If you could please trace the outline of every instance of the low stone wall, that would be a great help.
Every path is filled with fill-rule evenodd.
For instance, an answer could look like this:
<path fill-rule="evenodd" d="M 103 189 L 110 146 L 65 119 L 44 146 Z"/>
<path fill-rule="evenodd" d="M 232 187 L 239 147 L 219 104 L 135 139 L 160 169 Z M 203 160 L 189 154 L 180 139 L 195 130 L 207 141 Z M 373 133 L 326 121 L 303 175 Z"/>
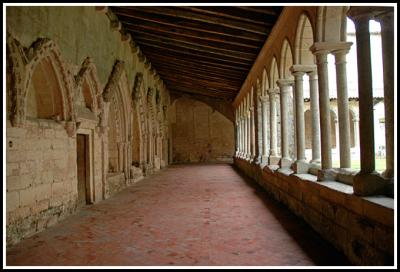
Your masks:
<path fill-rule="evenodd" d="M 291 170 L 270 170 L 267 165 L 263 170 L 259 165 L 252 164 L 242 159 L 234 158 L 235 165 L 248 176 L 255 180 L 272 196 L 278 201 L 284 204 L 296 215 L 304 219 L 313 229 L 347 256 L 354 265 L 394 265 L 394 199 L 383 196 L 361 197 L 354 195 L 352 186 L 333 181 L 317 182 L 315 176 L 309 174 L 293 175 Z"/>

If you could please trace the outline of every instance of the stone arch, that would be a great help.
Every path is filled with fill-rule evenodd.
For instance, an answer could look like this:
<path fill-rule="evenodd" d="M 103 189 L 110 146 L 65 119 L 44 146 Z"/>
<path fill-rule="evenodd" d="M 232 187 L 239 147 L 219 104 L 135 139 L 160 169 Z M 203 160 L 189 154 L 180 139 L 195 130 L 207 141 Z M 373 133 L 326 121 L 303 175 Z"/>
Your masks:
<path fill-rule="evenodd" d="M 102 104 L 101 99 L 101 88 L 98 79 L 97 75 L 97 71 L 92 59 L 88 56 L 83 62 L 80 69 L 78 73 L 75 77 L 75 87 L 76 92 L 74 98 L 76 100 L 75 98 L 79 97 L 83 98 L 84 106 L 92 111 L 97 116 L 100 112 L 100 107 Z"/>
<path fill-rule="evenodd" d="M 276 81 L 280 78 L 277 61 L 275 56 L 274 56 L 271 63 L 269 76 L 270 80 L 270 88 L 277 88 L 277 84 Z"/>
<path fill-rule="evenodd" d="M 293 77 L 290 71 L 290 67 L 293 66 L 293 58 L 292 49 L 288 39 L 286 37 L 282 44 L 281 53 L 280 70 L 280 74 L 282 79 L 293 79 Z"/>
<path fill-rule="evenodd" d="M 36 41 L 26 50 L 8 32 L 7 37 L 7 49 L 9 52 L 9 59 L 10 83 L 9 95 L 10 105 L 10 113 L 9 117 L 13 126 L 23 126 L 27 116 L 35 118 L 50 119 L 58 121 L 69 121 L 73 119 L 73 90 L 72 77 L 70 72 L 65 65 L 58 47 L 52 40 L 45 38 L 40 38 Z"/>
<path fill-rule="evenodd" d="M 295 58 L 294 60 L 296 64 L 311 65 L 315 63 L 314 56 L 311 52 L 309 48 L 314 44 L 314 34 L 312 26 L 309 18 L 307 14 L 304 13 L 300 15 L 296 33 L 295 44 Z"/>
<path fill-rule="evenodd" d="M 109 172 L 124 172 L 126 177 L 129 175 L 130 153 L 128 151 L 130 136 L 130 112 L 131 112 L 129 100 L 128 82 L 126 72 L 124 68 L 124 63 L 120 61 L 116 61 L 113 70 L 103 93 L 104 102 L 109 103 L 108 125 L 109 131 L 108 137 Z"/>
<path fill-rule="evenodd" d="M 262 95 L 265 96 L 267 95 L 267 91 L 270 87 L 269 81 L 268 79 L 268 75 L 265 67 L 264 67 L 262 75 Z"/>
<path fill-rule="evenodd" d="M 316 42 L 346 42 L 346 23 L 347 18 L 346 14 L 349 7 L 345 6 L 323 6 L 317 8 L 317 21 Z"/>

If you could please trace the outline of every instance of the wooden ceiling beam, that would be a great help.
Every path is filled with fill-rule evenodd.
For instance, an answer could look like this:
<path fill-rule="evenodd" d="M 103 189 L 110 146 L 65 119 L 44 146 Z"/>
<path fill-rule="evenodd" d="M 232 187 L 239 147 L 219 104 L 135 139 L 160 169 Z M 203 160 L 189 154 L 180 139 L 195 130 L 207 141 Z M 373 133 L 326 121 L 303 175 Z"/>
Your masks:
<path fill-rule="evenodd" d="M 218 84 L 215 83 L 211 84 L 205 80 L 194 80 L 190 77 L 179 76 L 175 77 L 169 76 L 168 78 L 164 78 L 163 81 L 166 82 L 173 82 L 175 86 L 184 86 L 194 88 L 202 87 L 206 90 L 210 90 L 223 93 L 221 92 L 232 94 L 236 94 L 240 88 L 240 86 L 233 87 L 228 85 Z"/>
<path fill-rule="evenodd" d="M 207 65 L 211 70 L 214 67 L 243 71 L 245 73 L 249 71 L 250 67 L 246 67 L 235 65 L 227 65 L 219 63 L 206 61 L 202 60 L 197 60 L 182 58 L 181 56 L 167 53 L 158 52 L 154 52 L 151 50 L 146 50 L 144 47 L 142 50 L 145 55 L 152 61 L 153 58 L 156 59 L 168 61 L 184 62 L 196 65 L 196 64 L 201 63 L 199 64 Z"/>
<path fill-rule="evenodd" d="M 271 16 L 275 16 L 278 17 L 282 8 L 278 6 L 274 7 L 258 6 L 236 6 L 236 8 L 241 9 L 245 11 L 248 11 L 262 14 Z"/>
<path fill-rule="evenodd" d="M 198 38 L 181 37 L 174 34 L 168 33 L 156 33 L 149 31 L 144 31 L 128 27 L 126 27 L 134 38 L 132 38 L 136 41 L 138 37 L 146 37 L 149 39 L 153 39 L 157 41 L 161 41 L 168 42 L 177 43 L 195 46 L 200 47 L 207 49 L 213 49 L 220 50 L 224 51 L 228 53 L 248 53 L 257 55 L 262 45 L 260 42 L 260 46 L 246 45 L 236 45 L 228 44 L 221 42 L 214 42 L 202 40 Z"/>
<path fill-rule="evenodd" d="M 112 7 L 112 11 L 118 16 L 125 16 L 131 18 L 138 19 L 146 23 L 151 22 L 164 25 L 171 26 L 177 28 L 192 30 L 211 34 L 215 34 L 223 36 L 232 37 L 239 37 L 242 39 L 246 39 L 256 41 L 258 41 L 264 37 L 265 37 L 265 34 L 258 34 L 242 31 L 242 30 L 226 28 L 222 26 L 204 23 L 199 26 L 199 24 L 190 20 L 176 18 L 168 16 L 156 15 L 149 12 L 143 11 L 138 11 L 130 9 L 123 7 Z"/>
<path fill-rule="evenodd" d="M 195 12 L 206 14 L 233 19 L 240 21 L 247 22 L 254 24 L 258 24 L 263 26 L 267 25 L 272 27 L 273 23 L 271 20 L 276 20 L 277 15 L 270 15 L 272 18 L 267 21 L 268 17 L 263 14 L 257 13 L 251 11 L 241 10 L 235 7 L 223 6 L 195 6 L 191 7 L 187 6 L 179 6 L 178 9 L 182 9 L 189 10 Z"/>
<path fill-rule="evenodd" d="M 202 29 L 190 29 L 177 25 L 165 23 L 149 21 L 133 18 L 128 15 L 124 14 L 119 14 L 119 20 L 126 26 L 131 26 L 135 29 L 141 28 L 147 30 L 155 31 L 163 33 L 174 33 L 177 35 L 189 37 L 197 37 L 197 38 L 209 41 L 217 41 L 237 45 L 249 44 L 254 45 L 258 45 L 264 37 L 260 35 L 257 40 L 256 38 L 251 39 L 245 36 L 236 35 L 238 36 L 225 35 L 220 33 L 215 33 L 207 32 Z"/>
<path fill-rule="evenodd" d="M 164 78 L 163 81 L 175 82 L 175 85 L 182 86 L 196 87 L 200 86 L 205 88 L 203 89 L 213 90 L 219 92 L 224 92 L 234 94 L 232 93 L 237 93 L 238 89 L 240 89 L 240 86 L 233 86 L 225 84 L 218 84 L 214 82 L 211 84 L 206 80 L 198 80 L 200 79 L 195 80 L 194 81 L 192 77 L 178 76 L 169 76 L 168 78 Z"/>
<path fill-rule="evenodd" d="M 160 39 L 164 39 L 163 43 L 167 43 L 166 38 L 168 34 L 168 38 L 173 39 L 174 45 L 195 50 L 202 51 L 211 52 L 243 58 L 255 58 L 258 56 L 253 49 L 252 52 L 237 51 L 225 49 L 223 48 L 225 44 L 228 44 L 236 46 L 243 46 L 245 43 L 232 43 L 222 39 L 218 40 L 213 40 L 221 43 L 218 47 L 208 43 L 205 45 L 200 45 L 196 42 L 179 41 L 181 36 L 191 39 L 195 36 L 189 36 L 184 34 L 167 32 L 163 30 L 153 28 L 146 25 L 139 25 L 128 23 L 124 23 L 125 29 L 129 31 L 134 35 L 134 33 L 151 34 L 155 37 L 157 37 Z M 206 41 L 212 41 L 213 39 L 202 38 L 198 36 L 197 38 Z M 255 46 L 260 46 L 260 43 L 257 45 Z"/>
<path fill-rule="evenodd" d="M 181 96 L 182 95 L 190 95 L 188 96 L 194 97 L 201 96 L 199 97 L 207 98 L 217 99 L 221 102 L 232 102 L 234 98 L 235 97 L 228 96 L 224 97 L 218 96 L 220 95 L 207 94 L 199 92 L 195 92 L 190 90 L 180 89 L 169 89 L 172 95 L 173 94 Z"/>
<path fill-rule="evenodd" d="M 205 92 L 204 90 L 196 89 L 181 87 L 168 87 L 169 90 L 174 90 L 180 92 L 185 92 L 189 93 L 198 94 L 206 96 L 215 97 L 219 98 L 223 97 L 227 99 L 235 99 L 233 98 L 237 95 L 222 95 L 218 93 L 210 92 Z"/>
<path fill-rule="evenodd" d="M 156 71 L 163 77 L 165 76 L 167 78 L 171 75 L 175 75 L 177 74 L 191 78 L 195 81 L 199 79 L 203 79 L 213 81 L 219 82 L 223 82 L 229 84 L 234 84 L 240 87 L 243 82 L 243 80 L 234 80 L 226 78 L 224 78 L 216 76 L 200 74 L 192 73 L 188 73 L 181 70 L 177 70 L 169 68 L 168 69 L 162 68 Z"/>
<path fill-rule="evenodd" d="M 234 78 L 242 77 L 246 77 L 243 72 L 231 69 L 227 69 L 216 67 L 211 67 L 206 65 L 198 64 L 200 63 L 186 62 L 177 60 L 173 62 L 171 61 L 165 62 L 167 61 L 160 60 L 157 58 L 152 58 L 152 63 L 156 66 L 170 68 L 168 67 L 175 68 L 181 70 L 187 70 L 200 73 L 218 74 L 227 76 L 229 75 L 233 77 Z"/>
<path fill-rule="evenodd" d="M 209 88 L 202 86 L 202 85 L 189 82 L 184 83 L 180 84 L 177 84 L 176 80 L 172 79 L 165 80 L 165 82 L 172 88 L 186 88 L 189 90 L 201 90 L 208 93 L 224 95 L 225 96 L 235 96 L 236 94 L 236 92 L 227 91 L 216 88 Z"/>
<path fill-rule="evenodd" d="M 247 66 L 251 67 L 254 61 L 248 60 L 238 59 L 230 57 L 219 55 L 208 53 L 202 52 L 204 53 L 192 52 L 188 50 L 184 50 L 176 47 L 172 45 L 170 46 L 165 46 L 161 44 L 143 39 L 137 37 L 136 40 L 139 45 L 143 48 L 145 47 L 149 50 L 161 50 L 164 52 L 174 52 L 181 55 L 193 57 L 193 58 L 202 60 L 222 62 L 228 64 L 234 64 L 243 66 Z"/>
<path fill-rule="evenodd" d="M 205 23 L 212 24 L 229 28 L 241 30 L 247 32 L 265 35 L 269 30 L 273 26 L 261 26 L 253 23 L 239 22 L 235 20 L 213 16 L 206 15 L 194 12 L 181 10 L 176 9 L 172 7 L 143 6 L 139 7 L 135 6 L 124 7 L 124 8 L 131 9 L 138 11 L 151 13 L 159 15 L 167 16 L 179 19 L 183 18 L 184 19 L 193 21 L 200 22 L 200 24 Z"/>
<path fill-rule="evenodd" d="M 213 71 L 209 69 L 199 69 L 199 67 L 193 67 L 176 65 L 168 63 L 163 63 L 155 61 L 151 62 L 153 63 L 155 67 L 159 67 L 160 71 L 165 70 L 179 71 L 183 72 L 184 71 L 185 73 L 197 75 L 197 74 L 207 76 L 213 76 L 231 80 L 235 81 L 238 80 L 244 80 L 245 76 L 241 73 L 240 74 L 236 73 L 228 72 L 220 73 L 222 72 Z"/>

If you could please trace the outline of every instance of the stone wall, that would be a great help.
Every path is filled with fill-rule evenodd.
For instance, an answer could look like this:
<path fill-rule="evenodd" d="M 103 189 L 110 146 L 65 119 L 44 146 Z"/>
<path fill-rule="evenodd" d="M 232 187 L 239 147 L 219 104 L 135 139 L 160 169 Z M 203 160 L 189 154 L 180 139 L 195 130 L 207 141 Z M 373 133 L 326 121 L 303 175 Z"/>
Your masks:
<path fill-rule="evenodd" d="M 164 123 L 170 102 L 169 93 L 159 76 L 131 46 L 118 30 L 112 27 L 108 16 L 93 6 L 81 7 L 10 7 L 6 7 L 7 52 L 7 118 L 6 122 L 7 146 L 7 191 L 6 196 L 7 226 L 7 246 L 11 246 L 24 238 L 44 229 L 78 209 L 77 134 L 85 134 L 88 140 L 87 154 L 86 203 L 95 203 L 109 197 L 142 178 L 144 170 L 149 173 L 159 170 L 161 166 L 166 167 L 168 154 L 163 154 L 154 147 L 155 141 L 148 142 L 153 138 L 162 143 L 167 142 L 168 128 Z M 109 164 L 109 145 L 116 142 L 114 154 L 110 154 L 120 165 L 119 173 L 110 174 Z M 110 132 L 109 119 L 113 122 L 118 122 L 118 130 Z M 119 138 L 109 140 L 109 135 L 116 132 Z M 118 118 L 109 115 L 109 109 L 118 113 Z"/>
<path fill-rule="evenodd" d="M 7 128 L 7 150 L 6 154 L 7 168 L 6 194 L 7 202 L 6 208 L 7 216 L 7 244 L 12 244 L 23 238 L 52 225 L 75 210 L 77 194 L 76 145 L 76 141 L 68 136 L 63 126 L 51 120 L 27 120 L 26 126 L 22 128 L 11 127 Z"/>
<path fill-rule="evenodd" d="M 172 154 L 174 163 L 194 162 L 217 162 L 232 161 L 232 157 L 234 152 L 234 130 L 233 123 L 220 113 L 212 110 L 212 108 L 201 102 L 186 98 L 180 98 L 174 102 L 171 108 L 172 145 L 173 149 Z"/>
<path fill-rule="evenodd" d="M 354 265 L 394 265 L 394 199 L 383 196 L 361 197 L 354 195 L 352 186 L 333 181 L 316 182 L 316 176 L 308 174 L 290 175 L 293 171 L 272 171 L 267 166 L 263 169 L 244 160 L 235 158 L 235 165 L 248 176 L 255 180 L 260 185 L 274 198 L 288 207 L 293 213 L 302 218 L 316 231 L 323 237 L 346 255 Z"/>

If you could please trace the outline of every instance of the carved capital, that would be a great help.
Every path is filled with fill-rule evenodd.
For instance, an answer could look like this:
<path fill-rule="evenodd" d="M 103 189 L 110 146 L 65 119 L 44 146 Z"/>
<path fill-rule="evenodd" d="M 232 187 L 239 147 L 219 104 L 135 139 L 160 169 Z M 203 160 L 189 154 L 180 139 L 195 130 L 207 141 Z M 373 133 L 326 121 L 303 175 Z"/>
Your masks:
<path fill-rule="evenodd" d="M 67 121 L 65 124 L 65 128 L 69 137 L 73 137 L 76 133 L 76 123 L 73 121 Z"/>

